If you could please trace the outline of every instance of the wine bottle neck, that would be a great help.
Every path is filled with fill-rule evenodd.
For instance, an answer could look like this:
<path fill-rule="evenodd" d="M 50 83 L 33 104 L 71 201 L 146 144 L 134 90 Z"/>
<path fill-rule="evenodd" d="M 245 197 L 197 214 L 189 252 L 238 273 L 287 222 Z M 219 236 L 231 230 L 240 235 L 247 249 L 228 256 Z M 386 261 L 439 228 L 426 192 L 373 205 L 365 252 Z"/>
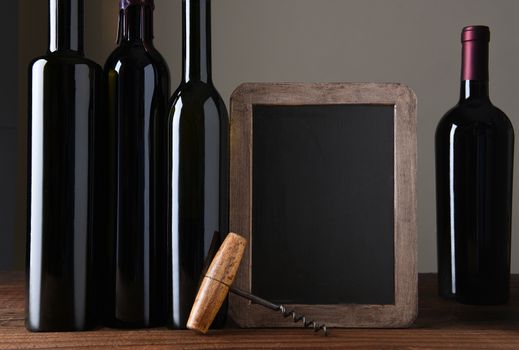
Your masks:
<path fill-rule="evenodd" d="M 461 82 L 460 96 L 460 100 L 463 101 L 473 98 L 484 99 L 489 99 L 489 85 L 488 81 L 479 81 L 467 80 Z"/>
<path fill-rule="evenodd" d="M 146 3 L 142 4 L 135 4 L 125 7 L 126 8 L 121 7 L 119 18 L 119 26 L 118 43 L 125 42 L 141 42 L 149 44 L 153 42 L 153 6 L 149 4 Z"/>
<path fill-rule="evenodd" d="M 470 98 L 488 98 L 489 94 L 489 45 L 490 33 L 488 27 L 480 26 L 465 27 L 462 33 L 462 49 L 461 92 L 460 97 L 462 101 Z"/>
<path fill-rule="evenodd" d="M 212 82 L 211 71 L 211 11 L 210 0 L 183 0 L 183 51 L 184 55 L 183 70 L 183 77 L 184 81 L 197 81 Z"/>
<path fill-rule="evenodd" d="M 83 55 L 83 0 L 49 0 L 49 52 L 75 52 Z"/>

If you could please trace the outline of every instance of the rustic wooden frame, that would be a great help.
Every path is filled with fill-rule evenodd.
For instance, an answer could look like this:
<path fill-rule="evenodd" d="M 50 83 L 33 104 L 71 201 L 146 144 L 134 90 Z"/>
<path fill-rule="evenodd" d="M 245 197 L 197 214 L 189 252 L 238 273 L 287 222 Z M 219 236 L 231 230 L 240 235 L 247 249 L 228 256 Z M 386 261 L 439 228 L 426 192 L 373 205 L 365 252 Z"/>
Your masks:
<path fill-rule="evenodd" d="M 252 234 L 252 136 L 253 105 L 294 105 L 365 104 L 394 105 L 394 214 L 395 304 L 387 305 L 367 305 L 351 304 L 329 305 L 286 305 L 319 321 L 325 321 L 329 327 L 407 327 L 413 322 L 417 314 L 417 244 L 416 199 L 417 148 L 416 137 L 416 97 L 410 89 L 401 84 L 349 83 L 249 83 L 242 85 L 235 90 L 231 98 L 230 159 L 230 231 L 240 233 L 251 242 Z M 290 319 L 285 319 L 280 315 L 236 296 L 230 295 L 230 315 L 240 327 L 301 327 Z M 251 272 L 252 252 L 249 245 L 244 256 L 234 285 L 242 290 L 251 291 L 252 280 Z"/>

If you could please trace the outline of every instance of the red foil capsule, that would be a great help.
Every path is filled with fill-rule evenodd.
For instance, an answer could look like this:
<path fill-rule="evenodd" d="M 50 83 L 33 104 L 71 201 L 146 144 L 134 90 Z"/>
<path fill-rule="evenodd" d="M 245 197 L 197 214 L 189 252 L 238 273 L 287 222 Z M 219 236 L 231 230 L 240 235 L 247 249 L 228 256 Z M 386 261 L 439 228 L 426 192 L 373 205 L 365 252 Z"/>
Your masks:
<path fill-rule="evenodd" d="M 469 80 L 484 81 L 488 81 L 489 77 L 488 67 L 489 55 L 489 51 L 490 31 L 488 26 L 468 26 L 463 29 L 461 37 L 462 45 L 462 75 L 461 79 L 464 81 Z"/>

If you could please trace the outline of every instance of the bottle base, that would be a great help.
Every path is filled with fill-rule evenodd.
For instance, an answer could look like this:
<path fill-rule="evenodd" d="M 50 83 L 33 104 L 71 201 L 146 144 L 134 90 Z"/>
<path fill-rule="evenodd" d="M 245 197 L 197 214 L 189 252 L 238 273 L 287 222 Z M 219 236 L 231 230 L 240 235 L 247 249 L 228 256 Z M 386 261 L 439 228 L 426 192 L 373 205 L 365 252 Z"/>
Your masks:
<path fill-rule="evenodd" d="M 165 325 L 165 322 L 144 322 L 140 321 L 134 322 L 130 322 L 118 320 L 114 320 L 107 322 L 106 325 L 111 328 L 124 329 L 137 329 L 154 328 L 161 327 Z"/>
<path fill-rule="evenodd" d="M 82 332 L 94 330 L 96 328 L 93 324 L 89 324 L 82 326 L 71 326 L 69 325 L 65 326 L 61 324 L 59 325 L 34 325 L 26 320 L 25 323 L 25 327 L 29 332 L 36 333 L 60 332 Z"/>
<path fill-rule="evenodd" d="M 439 293 L 438 293 L 441 298 L 448 300 L 454 300 L 456 299 L 456 295 L 455 294 L 451 292 L 449 292 L 441 291 L 440 289 Z"/>
<path fill-rule="evenodd" d="M 490 306 L 491 305 L 500 305 L 507 304 L 508 302 L 508 297 L 502 297 L 493 299 L 477 297 L 466 297 L 458 296 L 454 299 L 458 302 L 462 304 L 469 305 L 482 305 L 482 306 L 486 305 Z"/>

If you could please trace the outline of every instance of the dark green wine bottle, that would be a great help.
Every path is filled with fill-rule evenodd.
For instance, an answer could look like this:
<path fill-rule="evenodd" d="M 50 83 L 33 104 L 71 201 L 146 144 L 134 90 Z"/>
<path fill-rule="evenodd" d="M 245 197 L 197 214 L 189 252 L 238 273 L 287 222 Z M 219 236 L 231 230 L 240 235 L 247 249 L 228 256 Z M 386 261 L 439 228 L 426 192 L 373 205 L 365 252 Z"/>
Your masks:
<path fill-rule="evenodd" d="M 167 107 L 170 90 L 169 70 L 165 61 L 153 44 L 153 0 L 120 0 L 120 19 L 118 45 L 105 63 L 105 73 L 108 84 L 108 107 L 107 130 L 113 130 L 107 138 L 114 141 L 107 146 L 108 159 L 106 168 L 113 179 L 107 194 L 107 201 L 116 200 L 110 208 L 111 239 L 107 244 L 109 261 L 106 266 L 107 275 L 106 280 L 109 285 L 107 309 L 111 315 L 107 323 L 120 327 L 138 328 L 164 325 L 166 317 L 166 285 L 165 281 L 166 267 L 166 228 L 165 219 L 167 199 L 165 185 L 165 164 Z"/>
<path fill-rule="evenodd" d="M 211 74 L 211 43 L 210 0 L 183 0 L 183 51 L 184 57 L 182 82 L 172 97 L 168 122 L 168 185 L 170 204 L 168 212 L 168 264 L 169 269 L 168 274 L 168 325 L 173 328 L 185 328 L 190 311 L 196 295 L 205 260 L 214 234 L 222 240 L 228 231 L 228 115 L 223 101 L 213 84 Z"/>
<path fill-rule="evenodd" d="M 94 176 L 94 123 L 102 117 L 102 71 L 100 66 L 84 57 L 83 48 L 83 0 L 49 0 L 49 48 L 47 54 L 34 60 L 29 68 L 28 172 L 27 207 L 26 328 L 32 331 L 76 331 L 88 329 L 95 325 L 94 278 L 94 230 L 93 226 Z"/>

